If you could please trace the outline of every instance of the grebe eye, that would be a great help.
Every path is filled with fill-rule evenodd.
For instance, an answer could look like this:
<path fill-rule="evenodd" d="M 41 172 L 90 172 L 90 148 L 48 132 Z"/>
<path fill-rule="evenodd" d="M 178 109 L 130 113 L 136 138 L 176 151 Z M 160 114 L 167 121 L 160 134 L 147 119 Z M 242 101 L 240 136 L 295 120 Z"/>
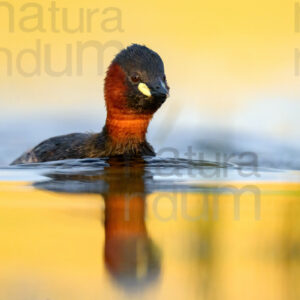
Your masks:
<path fill-rule="evenodd" d="M 131 78 L 132 82 L 137 83 L 140 81 L 140 76 L 136 73 L 132 75 Z"/>

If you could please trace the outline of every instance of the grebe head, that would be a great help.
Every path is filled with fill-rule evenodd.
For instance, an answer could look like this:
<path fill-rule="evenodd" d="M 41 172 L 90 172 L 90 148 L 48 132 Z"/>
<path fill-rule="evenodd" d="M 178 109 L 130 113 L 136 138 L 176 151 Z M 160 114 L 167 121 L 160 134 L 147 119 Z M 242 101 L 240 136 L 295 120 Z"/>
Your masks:
<path fill-rule="evenodd" d="M 107 72 L 105 83 L 105 99 L 109 115 L 121 111 L 125 114 L 153 114 L 165 101 L 169 94 L 169 88 L 166 79 L 163 61 L 157 53 L 144 46 L 133 44 L 119 53 L 112 62 Z"/>

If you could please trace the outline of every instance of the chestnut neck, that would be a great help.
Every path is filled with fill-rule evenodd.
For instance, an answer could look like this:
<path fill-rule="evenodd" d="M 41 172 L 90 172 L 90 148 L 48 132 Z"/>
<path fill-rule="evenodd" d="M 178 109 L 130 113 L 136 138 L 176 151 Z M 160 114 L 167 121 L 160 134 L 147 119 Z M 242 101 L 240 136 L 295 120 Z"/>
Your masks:
<path fill-rule="evenodd" d="M 149 116 L 132 116 L 128 118 L 119 118 L 115 115 L 113 116 L 107 117 L 106 122 L 106 128 L 108 134 L 112 140 L 118 143 L 122 143 L 132 142 L 141 143 L 145 141 L 146 137 L 147 130 L 151 117 Z"/>
<path fill-rule="evenodd" d="M 121 67 L 117 64 L 113 63 L 108 69 L 105 81 L 105 99 L 107 111 L 107 115 L 105 127 L 106 127 L 107 133 L 112 141 L 118 144 L 135 143 L 141 143 L 145 141 L 147 129 L 152 117 L 152 114 L 144 114 L 138 113 L 128 108 L 127 103 L 128 99 L 126 98 L 127 90 L 126 76 Z"/>

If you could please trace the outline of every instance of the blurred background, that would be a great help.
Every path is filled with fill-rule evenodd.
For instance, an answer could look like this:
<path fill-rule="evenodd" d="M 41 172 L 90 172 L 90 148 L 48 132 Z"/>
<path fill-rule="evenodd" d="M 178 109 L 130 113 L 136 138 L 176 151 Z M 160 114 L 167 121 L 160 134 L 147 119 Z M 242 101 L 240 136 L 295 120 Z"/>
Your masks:
<path fill-rule="evenodd" d="M 100 131 L 105 121 L 105 111 L 103 95 L 103 82 L 107 66 L 120 49 L 134 43 L 144 44 L 159 53 L 164 60 L 168 82 L 171 88 L 171 96 L 155 116 L 149 130 L 149 140 L 158 150 L 164 147 L 177 147 L 183 154 L 190 145 L 196 150 L 211 153 L 223 151 L 230 152 L 253 151 L 259 154 L 263 161 L 285 167 L 298 168 L 297 156 L 300 145 L 300 101 L 300 77 L 296 75 L 297 63 L 296 50 L 300 45 L 300 35 L 295 28 L 298 19 L 297 2 L 289 0 L 258 0 L 194 1 L 175 2 L 170 0 L 143 2 L 135 0 L 127 1 L 112 0 L 58 1 L 37 1 L 30 2 L 20 0 L 12 2 L 1 2 L 0 9 L 0 123 L 0 164 L 8 164 L 24 151 L 48 137 L 74 132 Z M 86 45 L 82 56 L 77 49 Z M 101 50 L 98 56 L 95 44 Z"/>

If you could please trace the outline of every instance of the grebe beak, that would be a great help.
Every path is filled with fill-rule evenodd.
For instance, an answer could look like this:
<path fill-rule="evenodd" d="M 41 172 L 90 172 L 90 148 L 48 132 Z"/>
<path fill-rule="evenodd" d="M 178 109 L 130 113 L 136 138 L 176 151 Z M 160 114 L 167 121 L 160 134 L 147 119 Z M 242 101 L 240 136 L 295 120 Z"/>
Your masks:
<path fill-rule="evenodd" d="M 151 93 L 153 97 L 160 98 L 165 98 L 169 97 L 169 92 L 168 88 L 167 88 L 165 83 L 160 79 L 151 84 Z"/>

